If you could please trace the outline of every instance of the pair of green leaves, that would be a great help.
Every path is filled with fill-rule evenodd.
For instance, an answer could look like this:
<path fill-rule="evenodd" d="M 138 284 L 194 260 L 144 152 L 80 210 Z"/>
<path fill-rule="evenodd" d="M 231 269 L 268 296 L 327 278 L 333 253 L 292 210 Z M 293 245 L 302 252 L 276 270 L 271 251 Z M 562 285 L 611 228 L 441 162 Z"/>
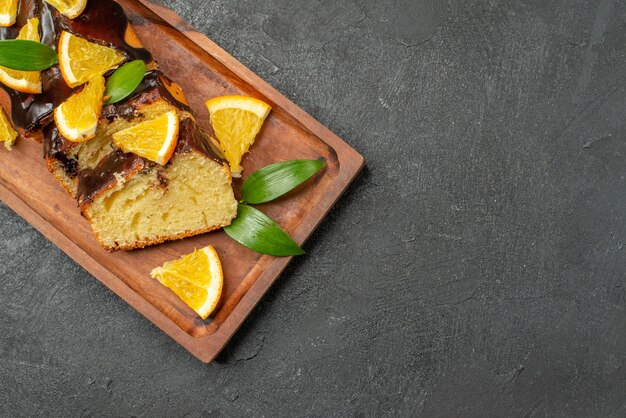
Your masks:
<path fill-rule="evenodd" d="M 2 40 L 0 43 L 0 65 L 14 70 L 23 71 L 42 71 L 47 69 L 54 65 L 58 62 L 58 57 L 54 50 L 48 46 L 38 42 L 26 40 Z M 128 97 L 134 91 L 144 78 L 147 68 L 144 62 L 140 60 L 134 60 L 118 68 L 108 80 L 105 96 L 109 97 L 105 104 L 111 104 L 116 103 Z"/>
<path fill-rule="evenodd" d="M 257 171 L 247 178 L 242 187 L 242 202 L 238 206 L 238 213 L 231 225 L 224 228 L 225 232 L 232 238 L 240 244 L 257 252 L 274 256 L 292 256 L 305 254 L 304 252 L 287 233 L 268 217 L 260 211 L 246 204 L 258 204 L 272 201 L 294 189 L 306 181 L 325 166 L 325 162 L 318 160 L 293 160 L 274 164 Z"/>

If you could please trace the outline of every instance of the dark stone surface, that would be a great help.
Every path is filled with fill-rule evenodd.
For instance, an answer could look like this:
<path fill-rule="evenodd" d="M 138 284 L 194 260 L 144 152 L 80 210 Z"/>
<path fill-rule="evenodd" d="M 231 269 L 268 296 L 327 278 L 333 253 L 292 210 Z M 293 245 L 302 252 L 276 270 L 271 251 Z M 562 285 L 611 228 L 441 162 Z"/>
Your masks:
<path fill-rule="evenodd" d="M 0 416 L 371 416 L 626 416 L 626 260 L 625 189 L 626 119 L 626 0 L 343 0 L 175 0 L 167 4 L 364 154 L 369 165 L 306 247 L 309 255 L 294 262 L 259 306 L 216 363 L 205 367 L 65 256 L 4 206 L 0 206 Z"/>

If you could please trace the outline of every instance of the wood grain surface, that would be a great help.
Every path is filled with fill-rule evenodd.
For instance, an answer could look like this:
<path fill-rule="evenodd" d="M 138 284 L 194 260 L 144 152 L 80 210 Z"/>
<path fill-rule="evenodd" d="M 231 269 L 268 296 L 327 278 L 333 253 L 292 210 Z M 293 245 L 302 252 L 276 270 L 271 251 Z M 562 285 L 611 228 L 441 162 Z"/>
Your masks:
<path fill-rule="evenodd" d="M 98 246 L 88 224 L 80 215 L 75 201 L 66 194 L 47 171 L 42 158 L 41 144 L 21 139 L 12 153 L 0 149 L 0 198 L 93 275 L 202 361 L 207 362 L 213 360 L 289 262 L 290 258 L 276 258 L 257 254 L 238 245 L 221 231 L 138 251 L 109 253 Z M 228 94 L 249 95 L 271 103 L 273 110 L 250 153 L 243 159 L 244 176 L 271 163 L 294 159 L 326 159 L 327 168 L 302 187 L 273 203 L 260 206 L 262 210 L 275 220 L 301 244 L 306 240 L 363 166 L 363 158 L 340 139 L 203 35 L 196 31 L 170 10 L 147 1 L 120 0 L 143 44 L 152 52 L 163 71 L 183 88 L 201 125 L 207 127 L 209 118 L 204 102 L 213 97 Z M 222 302 L 213 318 L 204 322 L 174 294 L 148 276 L 153 267 L 209 244 L 216 246 L 224 267 L 225 280 Z M 236 181 L 234 185 L 237 194 L 242 181 Z"/>

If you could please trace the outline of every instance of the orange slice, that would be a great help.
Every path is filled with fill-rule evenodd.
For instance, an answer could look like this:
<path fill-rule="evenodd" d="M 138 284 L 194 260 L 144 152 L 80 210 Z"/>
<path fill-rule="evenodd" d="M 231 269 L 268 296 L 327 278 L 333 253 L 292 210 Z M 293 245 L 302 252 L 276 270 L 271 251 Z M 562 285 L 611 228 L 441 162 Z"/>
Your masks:
<path fill-rule="evenodd" d="M 60 133 L 65 138 L 74 142 L 82 142 L 90 139 L 94 137 L 96 133 L 98 122 L 103 106 L 103 98 L 105 90 L 105 78 L 99 75 L 88 81 L 81 92 L 73 95 L 58 107 L 54 110 L 54 118 Z"/>
<path fill-rule="evenodd" d="M 83 12 L 87 5 L 87 0 L 44 0 L 48 3 L 54 7 L 62 14 L 70 19 L 73 19 L 77 17 Z"/>
<path fill-rule="evenodd" d="M 37 94 L 42 92 L 41 76 L 39 71 L 19 71 L 0 66 L 0 82 L 17 91 L 32 94 Z M 27 40 L 40 42 L 40 38 L 38 30 L 39 22 L 39 18 L 30 18 L 27 22 L 20 30 L 16 39 L 21 40 Z"/>
<path fill-rule="evenodd" d="M 206 105 L 210 113 L 211 121 L 216 136 L 230 165 L 233 177 L 240 177 L 242 170 L 240 164 L 243 156 L 253 143 L 271 109 L 269 105 L 259 100 L 250 97 L 240 96 L 223 96 L 207 101 Z"/>
<path fill-rule="evenodd" d="M 83 84 L 95 76 L 103 75 L 109 71 L 116 68 L 127 59 L 125 55 L 113 49 L 93 43 L 78 37 L 68 32 L 64 31 L 60 36 L 58 48 L 59 60 L 60 68 L 64 79 L 70 87 L 75 87 Z"/>
<path fill-rule="evenodd" d="M 7 27 L 11 26 L 16 23 L 17 13 L 18 0 L 7 0 L 0 2 L 0 26 Z"/>
<path fill-rule="evenodd" d="M 179 128 L 179 120 L 177 111 L 173 110 L 155 119 L 143 122 L 121 131 L 113 134 L 113 140 L 116 146 L 126 152 L 131 152 L 157 163 L 163 165 L 167 164 L 174 152 L 177 144 Z"/>
<path fill-rule="evenodd" d="M 15 142 L 17 138 L 18 134 L 13 128 L 1 106 L 0 109 L 0 142 L 4 142 L 4 146 L 11 151 L 12 146 Z"/>
<path fill-rule="evenodd" d="M 212 246 L 209 246 L 183 257 L 178 260 L 167 262 L 161 267 L 156 268 L 151 272 L 151 276 L 173 291 L 177 295 L 204 320 L 216 309 L 221 296 L 223 285 L 223 275 L 221 263 L 218 255 Z"/>

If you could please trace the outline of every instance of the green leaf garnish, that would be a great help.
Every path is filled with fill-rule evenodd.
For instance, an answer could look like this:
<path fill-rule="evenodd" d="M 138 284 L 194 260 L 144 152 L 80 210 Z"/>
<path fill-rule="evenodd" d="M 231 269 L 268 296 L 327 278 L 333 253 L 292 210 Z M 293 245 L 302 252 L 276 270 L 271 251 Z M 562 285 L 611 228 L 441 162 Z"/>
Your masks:
<path fill-rule="evenodd" d="M 271 201 L 289 192 L 310 178 L 327 164 L 323 161 L 317 160 L 294 160 L 273 164 L 263 168 L 250 175 L 245 181 L 242 187 L 242 197 L 245 202 L 253 204 L 259 204 Z"/>
<path fill-rule="evenodd" d="M 41 71 L 49 68 L 58 62 L 58 57 L 54 50 L 48 46 L 38 42 L 27 40 L 2 40 L 0 43 L 0 65 L 14 70 L 25 71 Z"/>
<path fill-rule="evenodd" d="M 305 254 L 304 252 L 293 240 L 287 233 L 268 217 L 264 214 L 256 209 L 244 204 L 239 204 L 237 216 L 230 226 L 225 227 L 224 230 L 229 236 L 242 245 L 257 252 L 274 256 L 292 256 Z"/>
<path fill-rule="evenodd" d="M 142 81 L 147 71 L 147 65 L 141 60 L 134 60 L 122 66 L 115 71 L 108 80 L 105 93 L 105 97 L 110 97 L 104 104 L 112 104 L 120 102 L 132 94 Z"/>

